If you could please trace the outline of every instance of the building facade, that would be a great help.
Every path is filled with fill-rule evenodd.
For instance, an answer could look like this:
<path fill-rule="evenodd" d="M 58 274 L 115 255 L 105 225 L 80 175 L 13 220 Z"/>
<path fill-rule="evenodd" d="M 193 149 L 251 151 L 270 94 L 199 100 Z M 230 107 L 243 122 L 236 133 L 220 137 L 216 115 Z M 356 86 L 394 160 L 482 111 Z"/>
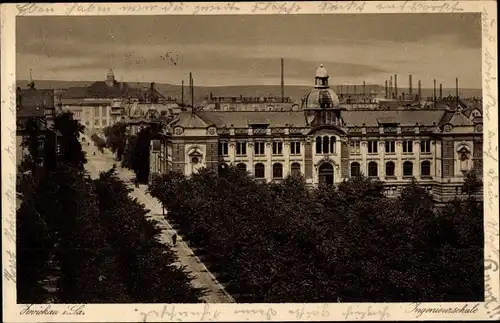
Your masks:
<path fill-rule="evenodd" d="M 17 88 L 16 99 L 16 165 L 19 166 L 28 152 L 27 148 L 22 147 L 23 138 L 27 135 L 26 123 L 30 119 L 37 121 L 43 136 L 40 139 L 42 146 L 49 140 L 54 140 L 54 147 L 56 147 L 56 134 L 53 130 L 54 120 L 56 108 L 54 90 L 48 89 L 36 89 L 32 81 L 28 89 Z"/>
<path fill-rule="evenodd" d="M 328 74 L 322 65 L 316 73 L 314 88 L 303 98 L 302 111 L 283 112 L 267 111 L 257 112 L 253 111 L 227 112 L 205 111 L 194 113 L 181 113 L 170 125 L 169 130 L 151 142 L 151 173 L 163 172 L 168 169 L 179 170 L 188 176 L 203 167 L 221 167 L 233 165 L 250 173 L 256 180 L 279 181 L 290 174 L 302 174 L 309 185 L 316 186 L 321 183 L 336 184 L 347 178 L 361 174 L 383 181 L 389 195 L 395 195 L 414 178 L 428 189 L 438 201 L 447 200 L 459 192 L 466 172 L 475 170 L 480 177 L 483 173 L 482 152 L 482 120 L 480 116 L 466 113 L 458 106 L 438 109 L 404 107 L 390 110 L 348 110 L 328 84 Z"/>

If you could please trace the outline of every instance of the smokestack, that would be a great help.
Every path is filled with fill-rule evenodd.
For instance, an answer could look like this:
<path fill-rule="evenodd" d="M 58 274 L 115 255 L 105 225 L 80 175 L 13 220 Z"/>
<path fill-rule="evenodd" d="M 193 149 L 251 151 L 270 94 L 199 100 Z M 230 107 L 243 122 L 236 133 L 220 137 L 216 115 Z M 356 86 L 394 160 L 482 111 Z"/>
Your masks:
<path fill-rule="evenodd" d="M 388 82 L 389 81 L 385 80 L 385 97 L 387 100 L 388 96 Z"/>
<path fill-rule="evenodd" d="M 195 113 L 194 98 L 194 81 L 192 77 L 192 73 L 189 73 L 190 80 L 191 94 L 191 99 L 192 113 Z"/>
<path fill-rule="evenodd" d="M 397 76 L 395 73 L 394 78 L 394 82 L 395 94 L 395 98 L 398 99 L 398 95 L 397 80 Z"/>
<path fill-rule="evenodd" d="M 283 104 L 284 102 L 284 61 L 282 57 L 281 59 L 281 100 Z"/>
<path fill-rule="evenodd" d="M 363 82 L 363 97 L 367 96 L 366 95 L 366 84 L 364 80 Z"/>
<path fill-rule="evenodd" d="M 182 80 L 181 87 L 181 108 L 184 108 L 184 80 Z"/>
<path fill-rule="evenodd" d="M 439 86 L 439 99 L 441 100 L 443 97 L 443 92 L 442 83 L 440 83 Z"/>
<path fill-rule="evenodd" d="M 412 97 L 412 76 L 410 73 L 409 78 L 409 96 L 411 100 Z"/>
<path fill-rule="evenodd" d="M 457 110 L 459 106 L 459 81 L 457 77 L 456 79 L 456 94 L 457 106 Z"/>
<path fill-rule="evenodd" d="M 392 99 L 393 97 L 393 86 L 392 88 L 393 83 L 392 80 L 392 76 L 390 76 L 389 83 L 389 98 Z"/>
<path fill-rule="evenodd" d="M 433 83 L 433 96 L 434 108 L 436 105 L 436 81 L 434 78 Z"/>

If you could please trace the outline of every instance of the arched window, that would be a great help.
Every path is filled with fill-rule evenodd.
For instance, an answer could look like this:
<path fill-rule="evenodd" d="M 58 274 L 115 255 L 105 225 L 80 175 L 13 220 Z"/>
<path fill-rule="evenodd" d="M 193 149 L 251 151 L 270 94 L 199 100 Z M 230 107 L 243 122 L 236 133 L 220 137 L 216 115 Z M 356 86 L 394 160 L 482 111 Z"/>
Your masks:
<path fill-rule="evenodd" d="M 330 153 L 335 153 L 336 151 L 336 139 L 333 135 L 331 138 L 330 136 Z"/>
<path fill-rule="evenodd" d="M 395 176 L 395 166 L 394 162 L 390 161 L 386 163 L 386 173 L 385 171 L 386 176 Z"/>
<path fill-rule="evenodd" d="M 423 161 L 421 164 L 421 176 L 430 176 L 431 166 L 429 161 Z"/>
<path fill-rule="evenodd" d="M 321 154 L 322 152 L 322 138 L 318 136 L 317 138 L 316 136 L 316 152 L 317 154 Z"/>
<path fill-rule="evenodd" d="M 299 163 L 292 163 L 291 166 L 291 175 L 294 176 L 300 176 L 301 172 L 301 167 Z"/>
<path fill-rule="evenodd" d="M 412 176 L 413 174 L 413 166 L 412 162 L 408 161 L 405 161 L 403 164 L 403 176 Z"/>
<path fill-rule="evenodd" d="M 276 164 L 273 164 L 273 178 L 283 178 L 283 168 L 282 164 L 278 163 L 274 163 Z"/>
<path fill-rule="evenodd" d="M 368 164 L 368 176 L 371 177 L 377 177 L 378 175 L 378 166 L 376 162 L 373 161 Z"/>
<path fill-rule="evenodd" d="M 329 138 L 328 136 L 324 136 L 323 139 L 322 147 L 323 151 L 324 154 L 328 154 L 329 152 Z"/>
<path fill-rule="evenodd" d="M 359 176 L 360 174 L 360 164 L 356 162 L 352 162 L 354 163 L 351 163 L 351 175 L 352 177 Z"/>
<path fill-rule="evenodd" d="M 236 166 L 237 170 L 239 170 L 245 172 L 246 172 L 246 164 L 242 163 L 238 163 Z"/>
<path fill-rule="evenodd" d="M 254 174 L 255 178 L 264 178 L 265 176 L 265 166 L 261 163 L 257 163 L 254 167 Z"/>

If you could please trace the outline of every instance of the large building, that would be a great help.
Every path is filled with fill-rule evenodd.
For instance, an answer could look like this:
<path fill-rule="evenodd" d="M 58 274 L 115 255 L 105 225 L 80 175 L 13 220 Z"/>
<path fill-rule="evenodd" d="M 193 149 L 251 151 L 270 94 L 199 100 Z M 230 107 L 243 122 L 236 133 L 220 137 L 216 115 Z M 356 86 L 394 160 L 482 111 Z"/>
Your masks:
<path fill-rule="evenodd" d="M 80 121 L 86 128 L 87 133 L 89 134 L 101 131 L 108 126 L 121 119 L 123 113 L 126 105 L 135 103 L 148 104 L 168 104 L 170 101 L 157 91 L 153 82 L 148 88 L 132 87 L 127 83 L 116 81 L 113 71 L 109 69 L 105 81 L 98 81 L 86 87 L 71 87 L 63 91 L 60 95 L 60 102 L 62 111 L 71 111 L 76 119 Z"/>
<path fill-rule="evenodd" d="M 31 119 L 36 121 L 42 133 L 40 140 L 42 144 L 51 139 L 56 140 L 56 134 L 53 130 L 54 120 L 56 109 L 54 91 L 50 89 L 36 89 L 35 85 L 32 81 L 27 89 L 22 89 L 18 87 L 16 93 L 16 164 L 18 167 L 28 151 L 26 147 L 22 147 L 23 138 L 27 135 L 27 121 Z"/>
<path fill-rule="evenodd" d="M 428 107 L 408 106 L 375 110 L 349 110 L 340 101 L 337 95 L 328 85 L 329 76 L 325 68 L 320 65 L 315 76 L 313 89 L 302 100 L 302 111 L 296 112 L 254 111 L 230 112 L 201 111 L 194 113 L 182 113 L 171 123 L 169 130 L 152 141 L 150 159 L 150 173 L 159 173 L 169 169 L 180 170 L 188 176 L 202 167 L 220 167 L 232 165 L 247 171 L 258 180 L 279 181 L 289 174 L 302 174 L 309 185 L 315 186 L 321 183 L 333 184 L 360 173 L 384 181 L 388 195 L 394 195 L 414 178 L 428 189 L 439 202 L 458 194 L 465 173 L 474 169 L 481 176 L 483 167 L 482 152 L 483 146 L 481 108 L 477 105 L 471 107 L 456 101 Z"/>

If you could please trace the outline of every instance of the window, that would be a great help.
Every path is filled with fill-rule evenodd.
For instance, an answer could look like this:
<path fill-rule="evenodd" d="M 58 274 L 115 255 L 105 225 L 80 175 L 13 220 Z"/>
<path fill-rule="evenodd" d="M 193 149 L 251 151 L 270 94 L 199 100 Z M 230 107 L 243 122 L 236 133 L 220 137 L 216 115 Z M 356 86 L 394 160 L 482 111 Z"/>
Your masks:
<path fill-rule="evenodd" d="M 395 176 L 395 163 L 390 161 L 386 163 L 386 176 Z"/>
<path fill-rule="evenodd" d="M 273 178 L 283 178 L 283 168 L 282 164 L 278 163 L 274 163 L 276 164 L 273 164 Z"/>
<path fill-rule="evenodd" d="M 274 155 L 281 155 L 282 153 L 283 143 L 281 142 L 273 142 L 272 149 L 273 156 Z"/>
<path fill-rule="evenodd" d="M 255 142 L 254 147 L 254 154 L 257 155 L 264 155 L 265 153 L 265 143 L 263 142 Z"/>
<path fill-rule="evenodd" d="M 324 136 L 323 138 L 322 147 L 322 152 L 325 154 L 329 153 L 329 138 L 328 136 Z"/>
<path fill-rule="evenodd" d="M 99 125 L 99 120 L 97 119 L 94 120 L 94 125 L 97 126 Z"/>
<path fill-rule="evenodd" d="M 430 176 L 431 166 L 429 161 L 423 161 L 421 164 L 421 176 Z"/>
<path fill-rule="evenodd" d="M 368 146 L 368 153 L 376 153 L 378 152 L 377 143 L 379 142 L 375 141 L 369 141 L 367 142 Z"/>
<path fill-rule="evenodd" d="M 301 173 L 301 167 L 299 163 L 292 163 L 291 166 L 291 175 L 294 176 L 299 176 Z"/>
<path fill-rule="evenodd" d="M 350 153 L 353 154 L 359 154 L 360 152 L 360 142 L 358 141 L 351 141 L 350 144 Z"/>
<path fill-rule="evenodd" d="M 102 119 L 101 124 L 104 126 L 108 125 L 107 124 L 107 120 L 106 119 Z"/>
<path fill-rule="evenodd" d="M 301 146 L 300 142 L 296 142 L 292 141 L 291 143 L 290 141 L 290 154 L 294 155 L 302 153 L 301 152 Z"/>
<path fill-rule="evenodd" d="M 219 155 L 228 155 L 228 143 L 226 142 L 219 142 L 218 149 L 219 149 L 218 152 Z"/>
<path fill-rule="evenodd" d="M 431 151 L 431 147 L 430 149 L 431 144 L 430 140 L 424 140 L 420 142 L 422 143 L 421 144 L 420 148 L 421 153 L 430 153 Z"/>
<path fill-rule="evenodd" d="M 246 155 L 246 142 L 237 142 L 236 145 L 236 155 Z"/>
<path fill-rule="evenodd" d="M 412 162 L 408 161 L 405 161 L 403 164 L 403 176 L 408 177 L 413 175 L 413 166 Z"/>
<path fill-rule="evenodd" d="M 263 164 L 261 163 L 257 163 L 254 167 L 254 172 L 255 178 L 264 178 L 265 176 L 265 168 Z"/>
<path fill-rule="evenodd" d="M 321 137 L 317 137 L 316 140 L 316 153 L 318 154 L 322 154 L 335 153 L 336 149 L 336 139 L 334 136 L 328 137 L 330 136 L 325 136 Z"/>
<path fill-rule="evenodd" d="M 378 167 L 377 163 L 372 161 L 368 165 L 368 176 L 373 177 L 378 177 Z"/>
<path fill-rule="evenodd" d="M 316 140 L 316 154 L 321 154 L 322 152 L 322 139 L 321 137 L 317 137 Z"/>
<path fill-rule="evenodd" d="M 407 140 L 406 140 L 402 142 L 403 146 L 403 153 L 412 153 L 413 151 L 413 141 Z"/>
<path fill-rule="evenodd" d="M 103 106 L 102 109 L 102 116 L 105 116 L 103 117 L 107 116 L 108 112 L 108 106 Z"/>
<path fill-rule="evenodd" d="M 331 138 L 330 136 L 330 153 L 335 153 L 336 151 L 336 138 L 332 136 Z"/>
<path fill-rule="evenodd" d="M 95 106 L 94 109 L 94 117 L 96 117 L 100 115 L 100 108 L 99 106 Z"/>
<path fill-rule="evenodd" d="M 351 165 L 351 175 L 352 177 L 359 176 L 360 174 L 360 164 L 356 162 L 353 162 Z"/>
<path fill-rule="evenodd" d="M 246 164 L 242 163 L 238 163 L 236 166 L 237 170 L 241 171 L 246 172 Z"/>
<path fill-rule="evenodd" d="M 385 144 L 385 152 L 388 153 L 395 153 L 395 141 L 386 141 Z"/>

